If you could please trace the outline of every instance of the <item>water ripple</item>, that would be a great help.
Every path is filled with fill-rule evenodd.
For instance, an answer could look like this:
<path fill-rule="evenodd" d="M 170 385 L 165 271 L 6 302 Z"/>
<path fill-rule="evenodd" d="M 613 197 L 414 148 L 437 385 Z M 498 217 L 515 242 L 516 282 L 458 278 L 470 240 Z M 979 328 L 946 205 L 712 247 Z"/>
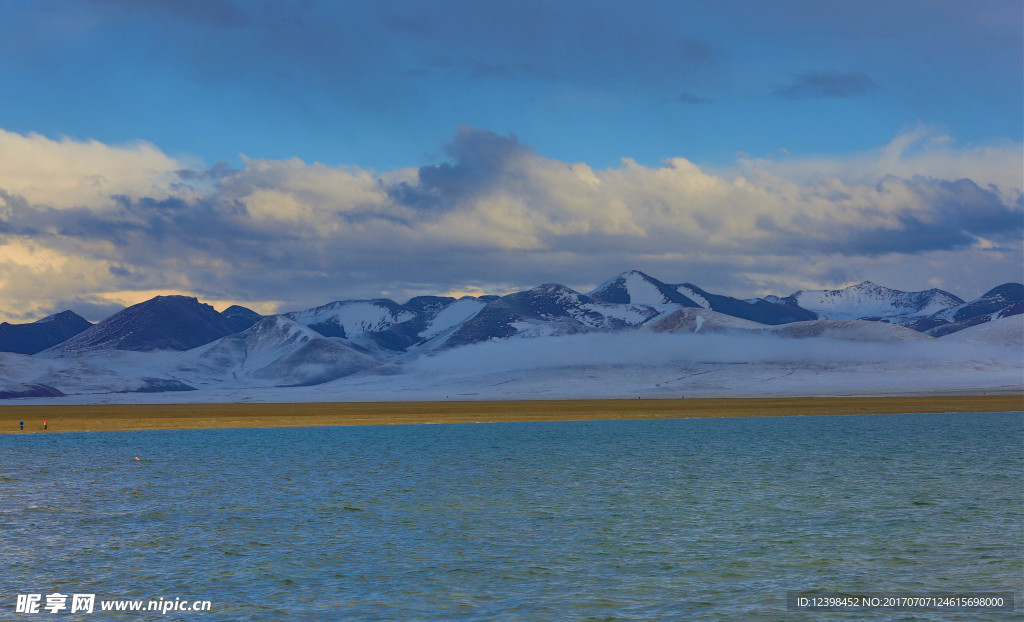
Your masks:
<path fill-rule="evenodd" d="M 572 620 L 795 619 L 785 608 L 786 591 L 969 591 L 1018 589 L 1024 581 L 1024 415 L 1006 414 L 825 417 L 94 433 L 0 437 L 0 520 L 4 568 L 0 591 L 9 594 L 57 591 L 95 592 L 98 598 L 181 598 L 212 600 L 213 612 L 194 616 L 212 620 L 433 619 Z M 977 619 L 977 615 L 922 612 L 913 620 Z M 829 613 L 830 619 L 859 619 L 857 614 Z"/>

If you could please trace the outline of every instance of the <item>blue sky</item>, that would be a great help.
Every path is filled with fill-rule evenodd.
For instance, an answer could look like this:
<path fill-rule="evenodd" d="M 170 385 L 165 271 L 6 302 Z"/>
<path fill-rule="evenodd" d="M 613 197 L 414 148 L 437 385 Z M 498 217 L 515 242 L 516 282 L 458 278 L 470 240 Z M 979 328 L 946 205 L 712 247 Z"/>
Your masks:
<path fill-rule="evenodd" d="M 691 281 L 710 290 L 749 296 L 872 279 L 903 290 L 940 286 L 966 297 L 1020 275 L 1023 22 L 1020 1 L 781 2 L 459 2 L 416 2 L 13 0 L 0 6 L 0 163 L 9 165 L 0 175 L 0 286 L 6 318 L 28 320 L 62 305 L 94 310 L 91 319 L 152 292 L 171 291 L 283 310 L 345 297 L 511 289 L 553 280 L 585 288 L 635 266 L 670 282 Z M 59 277 L 71 264 L 83 271 L 72 280 Z M 49 275 L 52 292 L 30 285 Z"/>

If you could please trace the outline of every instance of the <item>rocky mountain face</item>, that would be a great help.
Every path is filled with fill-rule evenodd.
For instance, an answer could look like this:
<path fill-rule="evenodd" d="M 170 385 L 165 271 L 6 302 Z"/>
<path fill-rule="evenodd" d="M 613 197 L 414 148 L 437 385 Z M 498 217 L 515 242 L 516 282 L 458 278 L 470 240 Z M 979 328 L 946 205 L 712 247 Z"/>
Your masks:
<path fill-rule="evenodd" d="M 157 350 L 187 350 L 236 332 L 234 325 L 211 306 L 200 302 L 195 297 L 175 296 L 158 296 L 150 300 L 129 307 L 104 320 L 45 352 L 56 355 L 71 355 L 82 352 L 106 350 L 152 351 Z"/>

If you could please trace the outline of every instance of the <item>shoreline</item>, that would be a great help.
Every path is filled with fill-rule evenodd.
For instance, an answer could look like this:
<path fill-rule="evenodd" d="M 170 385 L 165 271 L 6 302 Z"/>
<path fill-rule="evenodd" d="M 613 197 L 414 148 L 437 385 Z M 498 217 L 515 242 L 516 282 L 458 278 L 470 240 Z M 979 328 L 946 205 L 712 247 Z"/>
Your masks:
<path fill-rule="evenodd" d="M 993 395 L 739 398 L 632 399 L 382 402 L 292 403 L 37 405 L 0 405 L 0 434 L 101 431 L 163 430 L 365 425 L 612 420 L 743 417 L 975 412 L 1024 412 L 1024 394 Z M 25 430 L 19 430 L 19 420 L 25 420 Z M 43 430 L 43 420 L 48 422 L 48 430 Z"/>

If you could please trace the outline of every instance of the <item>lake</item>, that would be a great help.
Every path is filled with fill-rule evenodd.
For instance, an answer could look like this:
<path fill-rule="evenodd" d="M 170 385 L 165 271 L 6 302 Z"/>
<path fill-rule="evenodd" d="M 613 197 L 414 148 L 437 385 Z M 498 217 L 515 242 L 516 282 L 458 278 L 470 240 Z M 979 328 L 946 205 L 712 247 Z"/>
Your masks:
<path fill-rule="evenodd" d="M 945 414 L 469 424 L 1 435 L 0 445 L 0 619 L 99 620 L 116 616 L 99 612 L 99 600 L 120 599 L 210 601 L 210 611 L 158 614 L 152 619 L 255 620 L 421 619 L 470 620 L 703 620 L 853 619 L 895 617 L 893 613 L 787 611 L 787 592 L 819 594 L 1015 592 L 1015 613 L 920 611 L 904 616 L 917 620 L 1021 619 L 1024 578 L 1024 413 Z M 95 593 L 97 611 L 91 614 L 15 614 L 17 594 Z"/>

